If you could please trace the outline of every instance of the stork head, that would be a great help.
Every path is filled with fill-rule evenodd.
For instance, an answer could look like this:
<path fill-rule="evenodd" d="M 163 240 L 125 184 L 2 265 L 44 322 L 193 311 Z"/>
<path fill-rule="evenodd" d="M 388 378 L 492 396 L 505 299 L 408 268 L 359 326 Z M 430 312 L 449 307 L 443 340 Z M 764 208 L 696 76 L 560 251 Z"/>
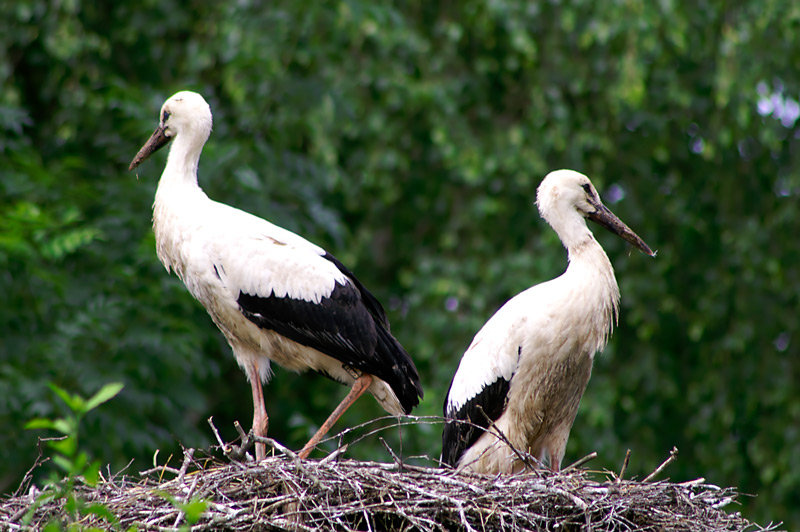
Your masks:
<path fill-rule="evenodd" d="M 643 240 L 602 203 L 596 189 L 587 176 L 572 170 L 557 170 L 548 174 L 539 186 L 537 194 L 537 204 L 541 215 L 557 232 L 568 248 L 571 236 L 580 232 L 580 224 L 586 230 L 581 218 L 588 218 L 625 240 L 641 251 L 651 256 L 656 256 Z"/>
<path fill-rule="evenodd" d="M 207 140 L 210 134 L 212 125 L 212 117 L 210 107 L 200 94 L 189 91 L 181 91 L 170 97 L 161 108 L 159 125 L 149 139 L 137 154 L 129 166 L 129 170 L 133 170 L 157 150 L 164 146 L 179 135 L 192 137 L 192 141 L 201 145 Z"/>

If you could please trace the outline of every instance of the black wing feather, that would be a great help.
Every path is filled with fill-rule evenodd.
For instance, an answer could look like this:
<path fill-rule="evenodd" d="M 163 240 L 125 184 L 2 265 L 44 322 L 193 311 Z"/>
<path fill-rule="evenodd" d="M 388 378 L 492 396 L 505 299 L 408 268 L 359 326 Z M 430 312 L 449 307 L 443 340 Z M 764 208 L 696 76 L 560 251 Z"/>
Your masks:
<path fill-rule="evenodd" d="M 260 327 L 272 330 L 300 344 L 317 350 L 347 365 L 380 378 L 390 385 L 408 414 L 423 395 L 418 373 L 410 357 L 399 343 L 387 330 L 385 314 L 380 304 L 350 273 L 351 284 L 336 284 L 331 294 L 318 303 L 272 295 L 265 297 L 239 292 L 238 303 L 245 317 Z"/>
<path fill-rule="evenodd" d="M 357 279 L 353 273 L 334 256 L 327 252 L 323 257 L 335 265 L 339 271 L 346 275 L 355 286 L 359 292 L 363 302 L 369 311 L 371 315 L 385 327 L 388 332 L 391 329 L 383 307 L 376 297 L 370 293 L 362 283 Z"/>
<path fill-rule="evenodd" d="M 447 402 L 450 392 L 447 394 L 444 407 L 444 415 L 446 420 L 442 436 L 442 462 L 456 468 L 461 457 L 477 440 L 486 430 L 491 422 L 496 421 L 506 409 L 508 392 L 510 387 L 510 381 L 499 376 L 495 381 L 483 388 L 480 393 L 470 399 L 457 411 L 448 411 Z"/>

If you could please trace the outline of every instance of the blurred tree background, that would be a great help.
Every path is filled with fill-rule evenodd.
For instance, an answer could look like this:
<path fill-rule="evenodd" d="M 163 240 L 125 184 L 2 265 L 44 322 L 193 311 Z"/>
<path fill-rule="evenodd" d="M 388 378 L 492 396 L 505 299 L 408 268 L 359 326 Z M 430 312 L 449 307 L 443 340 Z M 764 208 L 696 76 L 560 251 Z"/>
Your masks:
<path fill-rule="evenodd" d="M 87 397 L 109 381 L 124 381 L 123 393 L 85 419 L 83 446 L 116 469 L 136 457 L 134 471 L 148 467 L 157 448 L 161 457 L 213 442 L 205 419 L 213 414 L 226 439 L 234 439 L 233 419 L 249 427 L 252 411 L 246 380 L 213 323 L 174 276 L 168 276 L 156 259 L 149 212 L 165 152 L 130 174 L 126 166 L 157 124 L 159 107 L 170 94 L 186 88 L 203 93 L 214 111 L 214 131 L 201 159 L 200 180 L 209 195 L 298 232 L 339 256 L 385 304 L 396 335 L 421 370 L 427 395 L 415 414 L 437 416 L 458 360 L 476 331 L 506 299 L 564 270 L 566 254 L 533 205 L 537 185 L 548 171 L 568 166 L 591 176 L 609 206 L 659 253 L 655 260 L 629 250 L 623 242 L 593 226 L 615 266 L 623 297 L 620 325 L 596 367 L 569 442 L 565 464 L 597 450 L 593 467 L 618 470 L 627 448 L 632 449 L 631 476 L 649 474 L 677 445 L 680 459 L 666 471 L 674 481 L 700 477 L 759 496 L 744 501 L 744 515 L 757 521 L 785 520 L 791 529 L 800 526 L 800 390 L 798 317 L 800 286 L 800 126 L 800 4 L 792 0 L 725 2 L 676 0 L 427 2 L 216 2 L 145 0 L 135 3 L 22 0 L 0 6 L 0 435 L 0 493 L 12 492 L 36 456 L 36 432 L 22 430 L 27 419 L 61 413 L 48 381 Z M 292 375 L 280 369 L 265 390 L 272 436 L 297 449 L 347 390 L 316 375 Z M 423 425 L 403 429 L 402 454 L 439 456 L 441 426 Z M 341 429 L 383 414 L 369 398 L 358 403 L 337 427 Z M 375 435 L 350 450 L 351 456 L 390 459 Z"/>

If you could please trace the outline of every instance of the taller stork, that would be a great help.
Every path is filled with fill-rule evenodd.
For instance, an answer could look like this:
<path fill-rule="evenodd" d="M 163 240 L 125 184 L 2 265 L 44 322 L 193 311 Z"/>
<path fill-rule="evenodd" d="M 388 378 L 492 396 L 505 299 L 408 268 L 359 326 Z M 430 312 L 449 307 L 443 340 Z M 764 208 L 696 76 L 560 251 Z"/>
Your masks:
<path fill-rule="evenodd" d="M 461 360 L 445 401 L 442 462 L 452 466 L 490 474 L 518 472 L 525 467 L 520 455 L 526 453 L 542 461 L 548 458 L 551 469 L 559 469 L 580 401 L 590 377 L 594 355 L 605 347 L 618 315 L 619 289 L 608 257 L 587 226 L 586 219 L 592 220 L 651 256 L 656 256 L 646 244 L 602 203 L 595 188 L 585 175 L 569 170 L 558 170 L 547 175 L 538 188 L 537 202 L 540 214 L 554 229 L 567 249 L 569 266 L 561 276 L 523 291 L 499 309 L 476 335 Z"/>
<path fill-rule="evenodd" d="M 251 385 L 254 408 L 253 433 L 265 437 L 269 425 L 261 385 L 271 377 L 270 361 L 293 371 L 314 370 L 343 384 L 353 388 L 300 453 L 305 458 L 347 408 L 368 390 L 385 410 L 394 415 L 409 413 L 423 395 L 417 370 L 408 354 L 389 331 L 389 323 L 380 303 L 341 262 L 321 248 L 291 232 L 255 216 L 208 198 L 198 184 L 197 171 L 201 151 L 212 130 L 212 113 L 202 95 L 184 90 L 170 97 L 161 108 L 159 126 L 129 165 L 131 171 L 157 150 L 172 141 L 166 165 L 158 185 L 153 210 L 153 221 L 158 257 L 168 271 L 173 270 L 220 328 Z M 257 460 L 265 456 L 264 444 L 256 444 Z"/>

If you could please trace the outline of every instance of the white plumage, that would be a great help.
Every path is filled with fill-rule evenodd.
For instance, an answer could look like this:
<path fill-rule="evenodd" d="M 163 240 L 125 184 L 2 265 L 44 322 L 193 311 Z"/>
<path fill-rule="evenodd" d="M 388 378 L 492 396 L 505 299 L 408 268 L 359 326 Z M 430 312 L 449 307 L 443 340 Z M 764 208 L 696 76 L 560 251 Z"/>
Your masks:
<path fill-rule="evenodd" d="M 556 231 L 568 252 L 569 265 L 564 274 L 552 280 L 529 288 L 508 301 L 480 330 L 463 356 L 445 401 L 444 412 L 447 421 L 443 434 L 443 462 L 453 466 L 488 473 L 508 473 L 523 470 L 524 464 L 502 439 L 506 438 L 513 448 L 543 461 L 547 458 L 552 469 L 559 468 L 580 400 L 590 377 L 594 354 L 604 348 L 614 326 L 618 310 L 619 291 L 609 259 L 586 225 L 586 218 L 592 219 L 651 256 L 655 255 L 642 240 L 602 204 L 596 190 L 585 175 L 569 170 L 551 172 L 540 185 L 537 198 L 540 214 Z"/>
<path fill-rule="evenodd" d="M 153 222 L 159 260 L 182 280 L 192 295 L 202 303 L 226 338 L 252 386 L 254 406 L 254 432 L 265 437 L 268 421 L 260 382 L 269 380 L 271 360 L 292 371 L 315 370 L 354 388 L 301 453 L 305 457 L 346 408 L 364 391 L 370 391 L 387 412 L 397 415 L 407 413 L 418 404 L 422 391 L 417 370 L 402 346 L 389 334 L 389 325 L 381 305 L 341 263 L 324 250 L 293 233 L 250 214 L 209 199 L 198 185 L 197 172 L 201 149 L 211 133 L 212 119 L 208 103 L 198 94 L 184 90 L 169 98 L 162 107 L 160 125 L 130 165 L 131 170 L 172 139 L 167 164 L 158 185 L 153 211 Z M 256 457 L 263 458 L 264 448 L 259 444 Z"/>

